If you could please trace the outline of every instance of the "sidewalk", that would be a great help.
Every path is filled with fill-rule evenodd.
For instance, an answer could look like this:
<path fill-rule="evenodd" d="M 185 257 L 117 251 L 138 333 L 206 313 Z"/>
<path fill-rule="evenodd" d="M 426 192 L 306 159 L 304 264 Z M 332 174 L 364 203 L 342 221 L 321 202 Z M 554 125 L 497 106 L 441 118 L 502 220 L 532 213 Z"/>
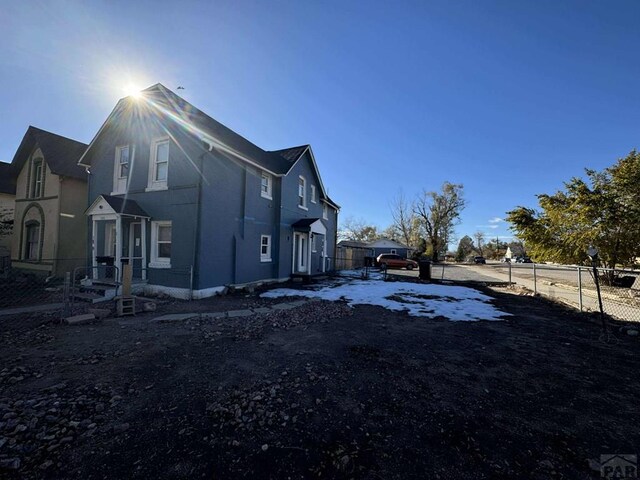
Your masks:
<path fill-rule="evenodd" d="M 15 314 L 32 313 L 54 310 L 62 309 L 65 305 L 62 303 L 53 303 L 51 304 L 39 305 L 33 306 L 12 308 L 0 309 L 0 316 L 15 315 Z"/>
<path fill-rule="evenodd" d="M 545 279 L 538 279 L 535 283 L 533 279 L 518 277 L 515 275 L 516 271 L 513 269 L 511 281 L 516 284 L 521 285 L 539 294 L 544 295 L 567 304 L 576 308 L 580 308 L 580 293 L 578 288 L 553 282 L 550 282 Z M 635 307 L 604 295 L 603 298 L 603 309 L 605 313 L 621 320 L 638 322 L 640 319 L 640 308 Z M 596 290 L 582 288 L 582 311 L 599 311 L 597 295 Z M 468 265 L 460 265 L 459 267 L 480 273 L 484 276 L 489 276 L 497 280 L 508 282 L 509 278 L 508 273 L 502 273 L 498 272 L 494 269 L 488 269 L 477 266 Z"/>

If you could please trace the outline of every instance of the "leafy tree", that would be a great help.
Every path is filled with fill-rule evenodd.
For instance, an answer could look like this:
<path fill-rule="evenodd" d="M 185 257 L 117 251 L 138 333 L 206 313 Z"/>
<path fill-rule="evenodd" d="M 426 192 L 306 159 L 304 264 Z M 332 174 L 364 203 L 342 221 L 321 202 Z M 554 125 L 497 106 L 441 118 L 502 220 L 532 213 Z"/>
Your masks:
<path fill-rule="evenodd" d="M 442 185 L 441 192 L 425 191 L 419 196 L 414 205 L 414 213 L 420 220 L 428 242 L 431 247 L 431 256 L 434 261 L 438 260 L 439 256 L 446 252 L 449 240 L 453 237 L 453 230 L 466 203 L 463 197 L 463 186 L 446 182 Z"/>
<path fill-rule="evenodd" d="M 455 256 L 455 260 L 458 262 L 462 262 L 466 260 L 473 251 L 474 250 L 473 239 L 467 235 L 466 235 L 459 241 Z"/>
<path fill-rule="evenodd" d="M 604 266 L 612 268 L 618 265 L 627 266 L 633 264 L 635 257 L 640 254 L 640 161 L 640 154 L 634 150 L 626 157 L 618 160 L 616 164 L 602 171 L 586 169 L 586 180 L 574 178 L 565 184 L 565 188 L 552 195 L 544 194 L 538 195 L 540 211 L 520 206 L 509 212 L 507 219 L 511 224 L 511 229 L 526 243 L 529 253 L 539 260 L 548 260 L 563 263 L 581 263 L 587 260 L 586 250 L 590 244 L 598 248 L 600 258 Z"/>

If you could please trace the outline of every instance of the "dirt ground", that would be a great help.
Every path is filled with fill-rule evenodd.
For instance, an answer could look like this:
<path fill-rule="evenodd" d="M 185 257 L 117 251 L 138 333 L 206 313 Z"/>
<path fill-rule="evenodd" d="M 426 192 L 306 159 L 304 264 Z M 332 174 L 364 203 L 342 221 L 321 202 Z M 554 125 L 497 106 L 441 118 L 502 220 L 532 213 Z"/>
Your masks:
<path fill-rule="evenodd" d="M 600 325 L 570 310 L 541 299 L 485 288 L 498 308 L 514 315 L 501 322 L 459 322 L 414 317 L 372 306 L 349 307 L 339 302 L 313 301 L 294 309 L 245 318 L 194 320 L 167 323 L 149 322 L 152 317 L 169 311 L 207 312 L 257 307 L 282 302 L 239 294 L 192 303 L 169 301 L 153 314 L 80 326 L 55 325 L 47 315 L 0 318 L 0 478 L 63 478 L 68 479 L 177 478 L 338 478 L 397 479 L 600 478 L 597 462 L 602 453 L 638 453 L 640 442 L 637 397 L 640 387 L 640 339 L 616 330 L 617 344 L 600 341 Z"/>

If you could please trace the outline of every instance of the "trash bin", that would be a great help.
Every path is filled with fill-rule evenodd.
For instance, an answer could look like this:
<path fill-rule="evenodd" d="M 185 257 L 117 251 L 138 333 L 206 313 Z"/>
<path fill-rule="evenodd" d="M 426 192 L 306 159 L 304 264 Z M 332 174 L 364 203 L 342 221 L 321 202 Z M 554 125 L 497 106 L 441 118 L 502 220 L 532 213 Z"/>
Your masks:
<path fill-rule="evenodd" d="M 422 280 L 431 280 L 431 262 L 428 260 L 422 260 L 422 259 L 418 261 L 419 267 L 419 278 Z"/>
<path fill-rule="evenodd" d="M 104 278 L 114 278 L 114 268 L 115 258 L 111 256 L 96 256 L 96 262 L 99 266 L 103 266 L 105 274 Z M 100 271 L 94 273 L 100 278 Z"/>

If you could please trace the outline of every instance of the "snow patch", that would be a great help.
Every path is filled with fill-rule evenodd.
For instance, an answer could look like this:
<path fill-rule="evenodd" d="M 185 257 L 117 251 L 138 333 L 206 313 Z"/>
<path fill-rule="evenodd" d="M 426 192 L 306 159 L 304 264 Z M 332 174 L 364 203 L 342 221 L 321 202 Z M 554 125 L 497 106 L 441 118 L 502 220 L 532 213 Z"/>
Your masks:
<path fill-rule="evenodd" d="M 385 282 L 380 279 L 360 280 L 359 274 L 349 273 L 337 282 L 317 286 L 317 288 L 301 290 L 284 288 L 271 290 L 262 294 L 263 298 L 274 298 L 296 296 L 311 298 L 318 298 L 331 301 L 346 300 L 350 306 L 367 304 L 380 306 L 393 311 L 404 311 L 413 316 L 433 318 L 441 316 L 453 321 L 500 320 L 509 314 L 501 311 L 490 304 L 491 298 L 472 288 L 456 286 L 402 282 Z"/>

